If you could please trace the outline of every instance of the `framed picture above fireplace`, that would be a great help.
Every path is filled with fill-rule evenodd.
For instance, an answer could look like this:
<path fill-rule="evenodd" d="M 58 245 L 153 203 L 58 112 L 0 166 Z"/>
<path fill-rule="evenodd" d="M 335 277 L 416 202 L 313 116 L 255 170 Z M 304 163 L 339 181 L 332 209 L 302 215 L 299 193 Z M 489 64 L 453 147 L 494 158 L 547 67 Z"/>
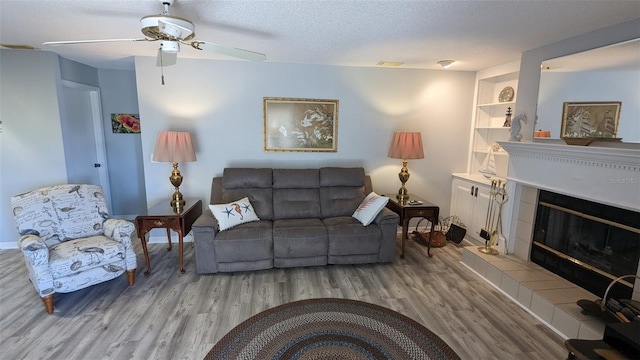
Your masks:
<path fill-rule="evenodd" d="M 620 114 L 621 102 L 610 101 L 612 102 L 564 102 L 563 107 L 561 134 L 561 138 L 616 138 Z"/>

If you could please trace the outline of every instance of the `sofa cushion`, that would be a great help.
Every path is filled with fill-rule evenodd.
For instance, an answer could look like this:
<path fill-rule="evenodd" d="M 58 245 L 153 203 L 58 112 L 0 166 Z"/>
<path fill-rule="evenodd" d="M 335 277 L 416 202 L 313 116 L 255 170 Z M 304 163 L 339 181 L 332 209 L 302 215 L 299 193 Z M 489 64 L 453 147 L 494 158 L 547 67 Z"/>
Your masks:
<path fill-rule="evenodd" d="M 316 187 L 315 189 L 273 189 L 273 210 L 274 220 L 285 219 L 319 218 L 321 214 L 320 209 L 319 191 Z"/>
<path fill-rule="evenodd" d="M 319 169 L 273 169 L 273 189 L 296 188 L 319 188 Z"/>
<path fill-rule="evenodd" d="M 54 246 L 49 249 L 49 268 L 54 279 L 61 278 L 76 273 L 85 271 L 95 267 L 106 267 L 106 271 L 113 272 L 120 272 L 120 275 L 124 270 L 125 248 L 122 243 L 108 238 L 102 235 L 98 235 L 66 241 Z M 110 263 L 114 265 L 109 267 Z"/>
<path fill-rule="evenodd" d="M 350 216 L 344 217 L 333 217 L 322 220 L 326 227 L 329 239 L 328 254 L 331 255 L 378 254 L 380 250 L 382 235 L 381 229 L 376 226 L 369 226 L 365 227 L 357 220 Z"/>
<path fill-rule="evenodd" d="M 376 217 L 381 210 L 385 207 L 389 200 L 389 198 L 384 196 L 379 195 L 374 192 L 370 192 L 365 198 L 355 211 L 352 216 L 361 222 L 364 226 L 368 226 Z"/>
<path fill-rule="evenodd" d="M 285 220 L 274 220 L 273 227 L 274 257 L 279 258 L 309 257 L 316 256 L 326 256 L 328 247 L 327 229 L 320 219 L 287 219 Z"/>
<path fill-rule="evenodd" d="M 321 187 L 320 194 L 321 218 L 327 218 L 341 216 L 351 216 L 365 197 L 365 192 L 364 187 L 339 187 Z"/>
<path fill-rule="evenodd" d="M 272 169 L 268 168 L 225 168 L 223 172 L 223 188 L 228 189 L 251 188 L 271 188 L 273 180 L 272 177 Z"/>
<path fill-rule="evenodd" d="M 359 187 L 364 186 L 364 181 L 365 173 L 364 168 L 360 167 L 349 168 L 331 167 L 325 167 L 320 169 L 320 187 L 331 187 L 335 186 L 342 187 L 346 186 L 349 187 Z"/>
<path fill-rule="evenodd" d="M 214 242 L 217 263 L 226 263 L 240 261 L 253 261 L 273 258 L 272 221 L 260 221 L 241 224 L 229 230 L 217 233 Z"/>
<path fill-rule="evenodd" d="M 351 216 L 365 196 L 364 183 L 364 168 L 344 168 L 326 167 L 320 169 L 320 197 L 321 217 L 326 218 L 340 216 Z"/>
<path fill-rule="evenodd" d="M 219 230 L 223 231 L 243 223 L 251 222 L 260 220 L 256 214 L 247 196 L 242 199 L 225 204 L 213 204 L 209 205 L 210 210 L 218 222 Z"/>

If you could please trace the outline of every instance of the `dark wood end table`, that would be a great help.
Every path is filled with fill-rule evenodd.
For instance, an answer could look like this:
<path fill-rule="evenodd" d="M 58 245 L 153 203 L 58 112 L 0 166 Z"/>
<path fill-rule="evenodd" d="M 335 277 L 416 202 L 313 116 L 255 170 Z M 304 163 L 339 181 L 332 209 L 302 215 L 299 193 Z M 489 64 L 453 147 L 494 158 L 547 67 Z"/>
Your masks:
<path fill-rule="evenodd" d="M 439 212 L 439 207 L 429 202 L 414 195 L 409 195 L 408 201 L 399 201 L 394 194 L 390 195 L 386 195 L 390 199 L 386 207 L 398 214 L 400 217 L 400 223 L 402 226 L 402 250 L 400 258 L 404 258 L 405 254 L 405 241 L 408 237 L 408 227 L 410 219 L 416 217 L 421 217 L 425 218 L 431 222 L 430 237 L 427 243 L 428 251 L 428 256 L 432 256 L 430 252 L 431 242 L 430 240 L 433 238 L 434 226 L 438 224 Z M 422 202 L 418 204 L 411 203 L 412 200 Z"/>
<path fill-rule="evenodd" d="M 186 199 L 184 210 L 180 213 L 175 213 L 172 208 L 169 200 L 164 200 L 148 209 L 146 215 L 140 215 L 136 217 L 135 222 L 138 237 L 140 238 L 144 254 L 147 269 L 143 275 L 148 275 L 151 269 L 147 246 L 146 234 L 153 228 L 165 228 L 167 233 L 168 241 L 168 250 L 172 249 L 170 230 L 174 230 L 178 235 L 179 253 L 179 268 L 181 273 L 185 272 L 183 265 L 183 237 L 189 233 L 194 222 L 202 213 L 202 204 L 201 200 L 195 199 Z"/>

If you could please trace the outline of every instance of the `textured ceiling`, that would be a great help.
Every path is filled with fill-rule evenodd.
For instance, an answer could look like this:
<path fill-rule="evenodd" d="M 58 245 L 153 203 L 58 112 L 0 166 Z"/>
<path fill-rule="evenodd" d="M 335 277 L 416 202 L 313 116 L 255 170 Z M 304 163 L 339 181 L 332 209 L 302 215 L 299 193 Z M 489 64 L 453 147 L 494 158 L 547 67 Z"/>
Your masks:
<path fill-rule="evenodd" d="M 194 22 L 197 39 L 265 53 L 269 62 L 320 64 L 348 66 L 375 66 L 380 61 L 404 61 L 403 68 L 440 69 L 436 62 L 443 59 L 457 60 L 449 69 L 475 71 L 519 59 L 522 52 L 604 27 L 640 18 L 640 1 L 527 0 L 501 1 L 409 1 L 405 0 L 369 1 L 344 0 L 318 1 L 295 0 L 217 1 L 175 0 L 169 14 L 185 17 Z M 163 7 L 158 0 L 0 0 L 0 44 L 22 44 L 56 52 L 67 58 L 100 68 L 133 69 L 133 56 L 155 56 L 158 42 L 125 42 L 42 47 L 41 42 L 50 41 L 141 37 L 139 19 L 144 16 L 161 13 Z M 232 59 L 183 46 L 178 58 Z"/>

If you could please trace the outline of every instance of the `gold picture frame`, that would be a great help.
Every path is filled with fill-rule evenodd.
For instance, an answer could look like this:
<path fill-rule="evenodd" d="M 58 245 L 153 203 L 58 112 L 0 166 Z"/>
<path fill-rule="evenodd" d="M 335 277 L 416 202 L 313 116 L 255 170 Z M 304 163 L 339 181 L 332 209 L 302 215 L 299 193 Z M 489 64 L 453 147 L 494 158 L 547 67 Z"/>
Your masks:
<path fill-rule="evenodd" d="M 607 102 L 563 102 L 563 108 L 561 132 L 561 138 L 616 138 L 620 114 L 621 102 L 611 101 Z"/>
<path fill-rule="evenodd" d="M 314 99 L 263 97 L 264 132 L 264 151 L 271 152 L 337 152 L 337 136 L 339 101 L 334 99 Z"/>

